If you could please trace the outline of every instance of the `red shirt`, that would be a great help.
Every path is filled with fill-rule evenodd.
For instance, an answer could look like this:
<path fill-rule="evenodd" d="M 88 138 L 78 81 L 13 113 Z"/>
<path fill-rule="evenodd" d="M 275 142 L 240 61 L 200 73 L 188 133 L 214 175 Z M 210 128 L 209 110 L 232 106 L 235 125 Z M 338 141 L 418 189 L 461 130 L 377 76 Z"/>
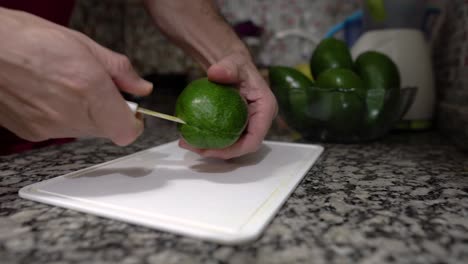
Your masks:
<path fill-rule="evenodd" d="M 75 0 L 0 0 L 0 6 L 2 7 L 19 10 L 25 11 L 29 13 L 34 14 L 41 17 L 53 22 L 66 26 L 68 25 L 70 16 L 73 9 L 74 4 Z"/>
<path fill-rule="evenodd" d="M 25 11 L 61 25 L 67 26 L 74 6 L 74 0 L 0 0 L 0 7 L 2 7 Z M 41 147 L 53 144 L 58 144 L 71 141 L 73 139 L 56 139 L 39 142 L 29 142 L 18 137 L 9 131 L 0 127 L 0 155 L 15 153 L 27 150 L 29 149 Z"/>

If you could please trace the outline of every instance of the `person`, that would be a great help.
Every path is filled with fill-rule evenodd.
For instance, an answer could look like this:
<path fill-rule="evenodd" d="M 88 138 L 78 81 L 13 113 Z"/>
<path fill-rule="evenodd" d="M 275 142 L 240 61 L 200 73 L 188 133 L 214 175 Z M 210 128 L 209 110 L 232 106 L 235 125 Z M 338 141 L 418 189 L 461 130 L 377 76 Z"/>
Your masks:
<path fill-rule="evenodd" d="M 56 138 L 92 136 L 108 138 L 117 145 L 124 146 L 133 143 L 143 131 L 143 123 L 129 109 L 119 91 L 123 91 L 138 96 L 144 96 L 152 92 L 152 85 L 137 74 L 126 56 L 114 52 L 98 44 L 83 34 L 28 13 L 0 7 L 0 125 L 22 138 L 33 142 Z M 246 47 L 219 13 L 216 4 L 211 0 L 143 0 L 144 4 L 155 24 L 168 38 L 195 59 L 206 71 L 208 78 L 213 81 L 237 86 L 242 96 L 247 100 L 249 109 L 249 120 L 245 134 L 233 145 L 222 150 L 193 148 L 181 139 L 179 145 L 203 156 L 227 159 L 240 156 L 258 150 L 277 112 L 277 106 L 275 98 L 267 84 L 258 71 Z"/>

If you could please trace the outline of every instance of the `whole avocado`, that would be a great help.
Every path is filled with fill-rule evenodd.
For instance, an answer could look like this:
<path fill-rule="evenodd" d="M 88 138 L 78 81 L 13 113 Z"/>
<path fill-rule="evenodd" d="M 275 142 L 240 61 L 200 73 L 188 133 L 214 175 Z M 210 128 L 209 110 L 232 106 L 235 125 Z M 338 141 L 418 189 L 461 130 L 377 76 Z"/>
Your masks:
<path fill-rule="evenodd" d="M 351 54 L 345 42 L 338 40 L 334 38 L 326 38 L 320 42 L 312 54 L 310 61 L 310 67 L 313 75 L 316 79 L 323 72 L 329 69 L 338 68 L 344 68 L 353 70 L 354 66 Z"/>
<path fill-rule="evenodd" d="M 369 89 L 384 89 L 386 90 L 394 88 L 400 88 L 400 74 L 398 68 L 394 62 L 386 55 L 382 53 L 375 51 L 368 51 L 359 55 L 356 60 L 355 63 L 356 72 L 362 79 L 366 88 Z"/>
<path fill-rule="evenodd" d="M 176 116 L 184 120 L 187 124 L 179 124 L 178 129 L 185 141 L 192 146 L 201 149 L 218 149 L 225 148 L 233 144 L 238 140 L 246 126 L 248 119 L 248 108 L 247 104 L 236 89 L 232 87 L 212 82 L 205 78 L 192 81 L 182 92 L 179 96 L 176 103 Z"/>

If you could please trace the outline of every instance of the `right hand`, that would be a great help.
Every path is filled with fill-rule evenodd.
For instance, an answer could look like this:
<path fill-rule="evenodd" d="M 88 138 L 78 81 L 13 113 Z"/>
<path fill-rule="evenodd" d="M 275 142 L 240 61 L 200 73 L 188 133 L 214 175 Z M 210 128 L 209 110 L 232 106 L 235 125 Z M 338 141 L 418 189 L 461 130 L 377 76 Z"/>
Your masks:
<path fill-rule="evenodd" d="M 140 135 L 143 129 L 143 124 L 129 109 L 118 89 L 136 95 L 147 95 L 152 91 L 152 85 L 138 76 L 125 56 L 113 52 L 99 45 L 81 33 L 65 28 L 29 14 L 0 8 L 0 125 L 8 129 L 20 137 L 32 141 L 40 141 L 53 138 L 92 136 L 109 138 L 118 145 L 128 145 Z"/>

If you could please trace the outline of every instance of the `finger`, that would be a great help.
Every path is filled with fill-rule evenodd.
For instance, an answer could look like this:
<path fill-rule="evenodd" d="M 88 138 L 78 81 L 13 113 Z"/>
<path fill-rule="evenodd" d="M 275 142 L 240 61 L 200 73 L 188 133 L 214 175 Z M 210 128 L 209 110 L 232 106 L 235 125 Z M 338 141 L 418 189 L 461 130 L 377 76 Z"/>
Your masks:
<path fill-rule="evenodd" d="M 210 67 L 207 72 L 207 76 L 210 81 L 221 83 L 233 83 L 237 82 L 238 77 L 236 76 L 238 75 L 237 70 L 233 67 L 229 66 L 225 66 L 229 64 L 230 63 L 224 63 L 225 65 L 219 63 L 211 66 Z"/>
<path fill-rule="evenodd" d="M 263 138 L 256 137 L 251 134 L 246 134 L 241 137 L 236 143 L 226 148 L 222 149 L 196 149 L 190 146 L 184 145 L 182 147 L 194 152 L 195 152 L 204 157 L 223 159 L 225 160 L 241 156 L 250 153 L 256 152 L 259 148 L 263 139 Z"/>
<path fill-rule="evenodd" d="M 103 66 L 111 77 L 119 89 L 125 92 L 140 96 L 144 96 L 150 94 L 152 91 L 153 87 L 152 83 L 147 81 L 140 77 L 133 67 L 128 57 L 118 53 L 116 53 L 98 44 L 84 35 L 78 32 L 73 32 L 76 37 L 84 44 L 88 47 L 91 52 Z"/>
<path fill-rule="evenodd" d="M 179 142 L 179 147 L 180 147 L 198 154 L 203 157 L 207 157 L 223 159 L 227 160 L 228 159 L 242 155 L 242 154 L 233 147 L 229 147 L 224 149 L 217 150 L 207 149 L 201 149 L 195 148 L 188 144 L 184 139 L 180 139 Z"/>
<path fill-rule="evenodd" d="M 249 105 L 249 121 L 248 126 L 246 129 L 247 133 L 242 136 L 235 144 L 227 148 L 219 150 L 204 150 L 196 152 L 205 157 L 213 157 L 227 159 L 243 155 L 249 153 L 257 151 L 260 145 L 268 132 L 275 113 L 275 108 L 271 107 L 271 102 L 275 101 L 267 98 L 269 94 L 264 94 L 264 100 L 253 102 Z"/>
<path fill-rule="evenodd" d="M 124 146 L 129 144 L 136 140 L 143 130 L 143 122 L 137 118 L 136 118 L 127 105 L 110 78 L 107 78 L 104 82 L 102 88 L 97 90 L 94 96 L 90 101 L 90 106 L 89 115 L 96 126 L 103 136 L 109 138 L 117 145 Z"/>
<path fill-rule="evenodd" d="M 220 149 L 198 149 L 191 146 L 183 139 L 179 140 L 179 145 L 180 147 L 196 153 L 204 157 L 209 157 L 223 159 L 229 159 L 241 156 L 245 154 L 250 153 L 257 151 L 260 146 L 262 142 L 264 137 L 262 133 L 259 134 L 247 132 L 234 144 L 226 148 Z"/>
<path fill-rule="evenodd" d="M 198 149 L 193 147 L 186 142 L 183 138 L 181 138 L 178 143 L 179 147 L 183 148 L 196 153 L 202 155 L 200 154 L 204 151 L 202 149 Z"/>
<path fill-rule="evenodd" d="M 247 128 L 247 132 L 234 144 L 224 149 L 212 149 L 206 150 L 199 154 L 205 157 L 214 157 L 218 158 L 227 159 L 240 156 L 257 151 L 261 144 L 270 126 L 271 122 L 261 117 L 261 114 L 258 114 L 257 118 L 253 117 L 250 119 L 249 124 Z"/>
<path fill-rule="evenodd" d="M 151 93 L 153 88 L 153 84 L 145 80 L 138 75 L 134 69 L 129 59 L 125 56 L 118 54 L 114 53 L 106 58 L 107 62 L 106 66 L 105 66 L 118 88 L 123 91 L 132 94 L 139 96 L 145 96 Z"/>
<path fill-rule="evenodd" d="M 216 82 L 229 84 L 230 83 L 235 83 L 239 82 L 240 78 L 240 70 L 243 63 L 243 59 L 236 55 L 232 55 L 225 58 L 209 67 L 207 71 L 207 76 L 209 80 Z"/>

